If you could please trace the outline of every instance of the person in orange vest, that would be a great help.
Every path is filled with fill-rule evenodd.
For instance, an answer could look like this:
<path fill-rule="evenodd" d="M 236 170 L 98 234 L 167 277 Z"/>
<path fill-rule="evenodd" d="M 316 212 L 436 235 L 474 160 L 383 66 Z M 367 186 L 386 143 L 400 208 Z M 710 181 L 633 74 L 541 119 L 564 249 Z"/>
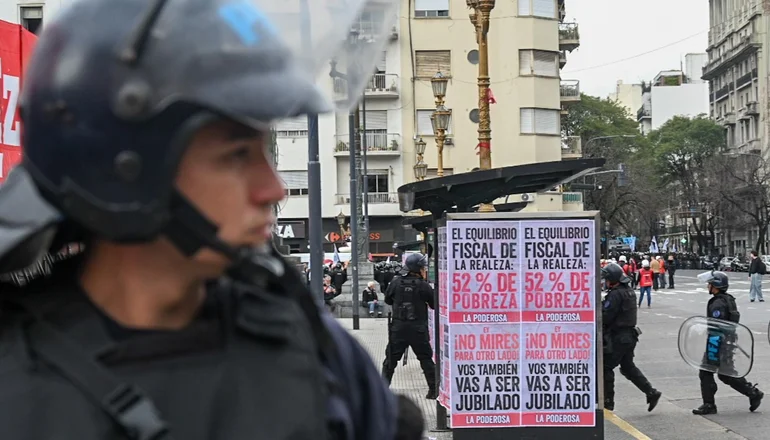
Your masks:
<path fill-rule="evenodd" d="M 640 295 L 638 305 L 640 308 L 646 292 L 647 298 L 648 308 L 651 307 L 651 288 L 652 288 L 655 276 L 658 276 L 650 268 L 650 263 L 646 260 L 642 260 L 642 267 L 639 271 L 639 277 L 638 275 L 640 290 Z"/>
<path fill-rule="evenodd" d="M 659 281 L 659 285 L 661 289 L 665 289 L 666 287 L 666 263 L 664 259 L 659 256 L 656 256 L 656 260 L 658 260 L 660 265 L 658 273 Z"/>

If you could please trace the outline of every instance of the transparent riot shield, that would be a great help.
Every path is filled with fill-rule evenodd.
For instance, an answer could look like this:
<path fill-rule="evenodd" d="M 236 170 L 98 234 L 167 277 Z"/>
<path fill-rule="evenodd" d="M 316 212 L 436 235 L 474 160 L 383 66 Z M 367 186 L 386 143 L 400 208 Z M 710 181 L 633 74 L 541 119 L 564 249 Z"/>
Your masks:
<path fill-rule="evenodd" d="M 749 374 L 753 366 L 754 338 L 750 329 L 743 325 L 723 320 L 701 316 L 689 318 L 683 322 L 680 328 L 678 338 L 678 346 L 681 357 L 690 365 L 697 369 L 737 378 L 744 377 Z"/>

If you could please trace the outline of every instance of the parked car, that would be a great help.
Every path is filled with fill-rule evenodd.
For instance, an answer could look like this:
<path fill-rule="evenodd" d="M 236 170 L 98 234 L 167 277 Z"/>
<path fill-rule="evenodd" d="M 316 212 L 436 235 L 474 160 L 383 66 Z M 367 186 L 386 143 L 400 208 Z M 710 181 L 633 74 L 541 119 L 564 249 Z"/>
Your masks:
<path fill-rule="evenodd" d="M 748 272 L 749 268 L 749 262 L 747 258 L 743 256 L 736 256 L 731 263 L 731 270 L 735 272 Z"/>

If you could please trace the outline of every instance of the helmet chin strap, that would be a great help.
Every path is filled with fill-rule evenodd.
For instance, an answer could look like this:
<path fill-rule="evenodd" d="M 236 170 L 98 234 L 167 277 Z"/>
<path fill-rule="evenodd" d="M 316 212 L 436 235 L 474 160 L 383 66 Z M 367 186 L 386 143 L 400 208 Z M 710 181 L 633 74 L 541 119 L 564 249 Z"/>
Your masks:
<path fill-rule="evenodd" d="M 162 233 L 185 255 L 190 257 L 203 248 L 208 248 L 218 252 L 233 262 L 227 272 L 236 279 L 263 284 L 281 277 L 286 273 L 286 263 L 281 257 L 270 245 L 266 244 L 260 247 L 234 247 L 217 238 L 218 227 L 204 216 L 197 208 L 179 192 L 175 190 L 172 196 L 170 213 L 172 218 Z"/>

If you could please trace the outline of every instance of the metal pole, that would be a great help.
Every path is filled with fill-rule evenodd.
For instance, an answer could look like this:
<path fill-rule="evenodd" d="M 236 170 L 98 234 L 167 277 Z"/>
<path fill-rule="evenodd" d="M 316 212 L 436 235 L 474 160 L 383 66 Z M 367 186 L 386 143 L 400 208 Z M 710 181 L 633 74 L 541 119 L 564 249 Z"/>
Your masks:
<path fill-rule="evenodd" d="M 353 280 L 352 293 L 353 323 L 353 329 L 356 330 L 360 329 L 359 285 L 358 262 L 358 258 L 359 246 L 358 242 L 359 230 L 359 213 L 358 198 L 360 194 L 357 187 L 358 181 L 356 159 L 359 142 L 357 142 L 358 107 L 357 102 L 355 108 L 351 107 L 348 119 L 349 131 L 349 156 L 350 178 L 350 218 L 351 240 L 351 253 L 350 266 Z M 355 78 L 352 74 L 354 68 L 352 61 L 349 60 L 347 70 L 348 78 Z M 348 83 L 348 96 L 351 105 L 355 99 L 350 93 L 350 86 Z"/>
<path fill-rule="evenodd" d="M 323 292 L 322 288 L 324 253 L 323 249 L 322 208 L 321 168 L 319 155 L 318 114 L 308 114 L 308 183 L 309 189 L 308 206 L 310 269 L 311 282 L 309 286 L 319 304 L 323 303 Z M 307 46 L 311 47 L 311 38 L 309 8 L 307 0 L 301 0 L 303 40 Z"/>
<path fill-rule="evenodd" d="M 369 239 L 370 230 L 369 223 L 368 178 L 368 164 L 367 153 L 368 147 L 366 125 L 366 93 L 364 90 L 362 97 L 362 121 L 361 125 L 362 129 L 361 142 L 361 146 L 363 154 L 363 193 L 364 223 L 365 227 L 364 229 L 365 253 L 368 255 L 371 251 Z M 386 136 L 386 143 L 387 141 L 387 134 Z"/>
<path fill-rule="evenodd" d="M 490 24 L 490 14 L 495 5 L 495 0 L 478 0 L 475 13 L 471 18 L 476 30 L 477 41 L 479 49 L 478 94 L 479 117 L 478 132 L 478 143 L 480 163 L 478 169 L 483 170 L 491 169 L 491 126 L 489 96 L 489 87 L 490 83 L 488 58 L 489 58 L 487 38 Z M 495 212 L 494 206 L 490 204 L 481 204 L 478 212 Z"/>

